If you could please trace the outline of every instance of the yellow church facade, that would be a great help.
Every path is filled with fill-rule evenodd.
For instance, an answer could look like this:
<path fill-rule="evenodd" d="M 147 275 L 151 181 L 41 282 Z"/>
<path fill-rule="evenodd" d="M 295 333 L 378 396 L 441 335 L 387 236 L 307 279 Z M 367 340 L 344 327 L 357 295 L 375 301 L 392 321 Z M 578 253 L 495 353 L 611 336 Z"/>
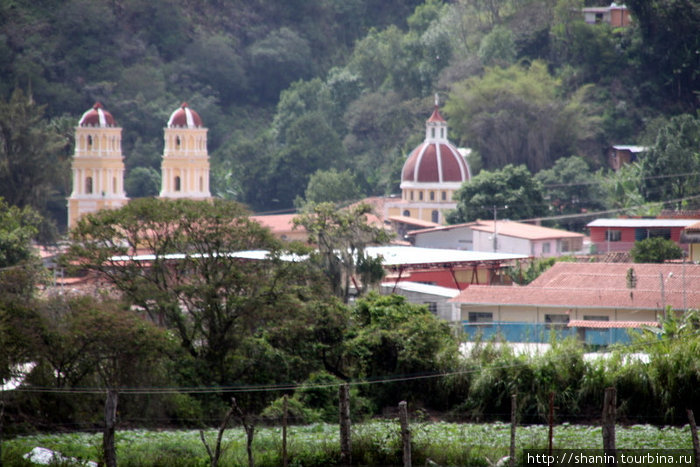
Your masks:
<path fill-rule="evenodd" d="M 93 108 L 84 113 L 75 130 L 75 150 L 72 162 L 72 191 L 68 201 L 68 227 L 72 229 L 83 215 L 105 209 L 114 209 L 124 206 L 129 201 L 124 189 L 124 159 L 121 146 L 122 128 L 117 125 L 113 116 L 97 102 Z M 164 149 L 161 166 L 161 183 L 160 198 L 184 198 L 202 200 L 211 198 L 209 186 L 209 158 L 207 148 L 207 130 L 198 114 L 184 103 L 172 113 L 164 130 Z"/>

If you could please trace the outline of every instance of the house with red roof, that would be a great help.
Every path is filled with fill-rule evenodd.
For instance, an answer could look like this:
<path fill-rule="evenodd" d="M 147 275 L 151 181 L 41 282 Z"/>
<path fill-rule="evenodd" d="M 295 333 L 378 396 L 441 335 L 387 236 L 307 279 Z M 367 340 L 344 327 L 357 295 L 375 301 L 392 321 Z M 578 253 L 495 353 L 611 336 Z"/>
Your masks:
<path fill-rule="evenodd" d="M 558 262 L 527 286 L 487 286 L 471 285 L 450 301 L 455 308 L 452 315 L 459 317 L 467 334 L 473 336 L 481 332 L 485 337 L 501 333 L 509 342 L 547 342 L 552 331 L 581 336 L 586 342 L 594 344 L 607 344 L 626 340 L 626 329 L 654 325 L 668 309 L 675 313 L 682 313 L 686 310 L 700 308 L 700 265 L 692 264 L 584 263 Z"/>
<path fill-rule="evenodd" d="M 658 237 L 672 240 L 685 251 L 689 250 L 689 244 L 681 242 L 681 232 L 688 227 L 697 223 L 699 219 L 683 219 L 669 218 L 665 219 L 651 218 L 600 218 L 587 224 L 593 249 L 598 253 L 621 251 L 629 252 L 636 242 L 647 238 Z"/>
<path fill-rule="evenodd" d="M 490 252 L 523 254 L 528 256 L 539 257 L 558 256 L 582 251 L 584 247 L 584 234 L 507 220 L 499 221 L 485 221 L 479 220 L 474 222 L 429 228 L 411 231 L 405 237 L 416 246 L 428 248 L 444 248 Z"/>

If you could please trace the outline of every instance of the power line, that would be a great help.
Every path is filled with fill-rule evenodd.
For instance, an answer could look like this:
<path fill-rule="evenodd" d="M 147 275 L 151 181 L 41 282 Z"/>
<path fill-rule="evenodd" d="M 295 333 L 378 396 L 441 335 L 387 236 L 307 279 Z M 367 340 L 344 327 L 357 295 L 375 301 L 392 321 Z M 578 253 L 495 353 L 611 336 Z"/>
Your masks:
<path fill-rule="evenodd" d="M 285 383 L 260 385 L 216 386 L 184 387 L 180 386 L 156 387 L 121 387 L 113 388 L 122 394 L 145 395 L 170 394 L 206 394 L 272 392 L 277 391 L 293 391 L 304 389 L 336 388 L 342 385 L 360 386 L 424 380 L 441 378 L 479 373 L 485 370 L 493 370 L 519 368 L 529 365 L 529 361 L 521 361 L 515 363 L 500 365 L 485 366 L 481 365 L 465 370 L 405 375 L 393 375 L 371 379 L 354 381 L 341 381 L 329 383 L 309 384 Z M 21 386 L 11 391 L 31 393 L 72 394 L 104 394 L 108 387 L 79 387 L 63 388 L 32 386 Z M 631 350 L 635 348 L 641 349 L 690 336 L 667 336 L 658 340 L 649 342 L 639 342 L 615 346 L 614 350 Z M 559 358 L 568 358 L 568 355 L 563 355 Z M 602 356 L 605 352 L 596 352 Z M 483 345 L 489 345 L 492 343 L 488 342 Z M 506 342 L 502 344 L 510 344 Z"/>

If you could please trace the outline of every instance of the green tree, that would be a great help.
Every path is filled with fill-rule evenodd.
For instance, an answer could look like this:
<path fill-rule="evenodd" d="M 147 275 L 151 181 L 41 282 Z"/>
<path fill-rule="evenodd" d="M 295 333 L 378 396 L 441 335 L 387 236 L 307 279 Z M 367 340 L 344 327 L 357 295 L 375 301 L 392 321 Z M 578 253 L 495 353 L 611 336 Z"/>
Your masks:
<path fill-rule="evenodd" d="M 286 144 L 282 146 L 271 163 L 269 175 L 274 195 L 272 199 L 276 202 L 276 206 L 280 208 L 287 208 L 292 206 L 296 196 L 301 195 L 309 180 L 311 174 L 320 169 L 329 169 L 333 167 L 343 168 L 345 157 L 345 152 L 339 137 L 320 112 L 311 112 L 303 115 L 292 123 L 286 133 Z"/>
<path fill-rule="evenodd" d="M 30 363 L 34 354 L 34 349 L 26 331 L 31 328 L 33 312 L 30 303 L 35 294 L 41 278 L 42 268 L 40 261 L 32 245 L 32 241 L 37 234 L 41 218 L 33 209 L 27 206 L 22 209 L 8 204 L 0 197 L 0 380 L 4 383 L 7 379 L 18 375 L 18 365 Z"/>
<path fill-rule="evenodd" d="M 130 171 L 128 176 L 124 180 L 125 191 L 130 198 L 134 198 L 152 196 L 158 195 L 161 184 L 161 177 L 159 172 L 152 168 L 148 167 L 137 167 Z"/>
<path fill-rule="evenodd" d="M 631 0 L 625 2 L 637 23 L 642 40 L 639 49 L 647 85 L 645 96 L 661 108 L 678 108 L 690 113 L 698 109 L 698 101 L 696 92 L 700 87 L 700 76 L 697 72 L 698 66 L 697 52 L 700 48 L 700 38 L 697 33 L 700 28 L 700 16 L 697 3 L 693 1 L 665 0 L 646 1 L 642 0 Z"/>
<path fill-rule="evenodd" d="M 591 88 L 583 87 L 563 100 L 560 96 L 561 83 L 549 73 L 546 63 L 536 60 L 528 66 L 520 64 L 504 68 L 488 68 L 482 77 L 473 77 L 455 84 L 444 111 L 450 118 L 451 127 L 461 141 L 478 151 L 487 169 L 495 169 L 510 164 L 525 164 L 533 172 L 549 167 L 561 156 L 571 154 L 586 154 L 587 147 L 584 143 L 594 138 L 597 131 L 597 118 L 584 98 Z"/>
<path fill-rule="evenodd" d="M 539 171 L 534 178 L 539 181 L 547 194 L 546 197 L 553 215 L 580 214 L 589 211 L 597 211 L 603 207 L 602 200 L 603 195 L 586 161 L 581 156 L 573 156 L 557 159 L 552 168 Z M 589 220 L 584 218 L 561 219 L 558 223 L 566 226 L 569 230 L 581 231 Z"/>
<path fill-rule="evenodd" d="M 674 241 L 660 237 L 650 237 L 636 242 L 630 251 L 630 255 L 635 263 L 662 263 L 668 260 L 679 259 L 683 258 L 683 251 Z"/>
<path fill-rule="evenodd" d="M 479 219 L 492 219 L 496 208 L 497 218 L 514 220 L 541 217 L 547 212 L 542 189 L 540 182 L 533 177 L 524 165 L 516 166 L 509 164 L 501 170 L 489 171 L 483 170 L 469 181 L 464 183 L 454 196 L 457 202 L 457 208 L 448 214 L 448 223 L 470 222 Z"/>
<path fill-rule="evenodd" d="M 312 257 L 312 262 L 325 273 L 335 295 L 347 303 L 350 297 L 351 282 L 357 287 L 357 293 L 361 294 L 365 289 L 379 281 L 383 276 L 380 259 L 369 258 L 364 250 L 368 245 L 385 243 L 389 239 L 389 235 L 385 230 L 370 223 L 368 217 L 372 210 L 370 205 L 362 203 L 340 210 L 332 203 L 308 203 L 301 214 L 294 219 L 295 226 L 302 226 L 308 232 L 309 242 L 317 246 L 318 250 Z M 355 279 L 360 279 L 359 284 Z"/>
<path fill-rule="evenodd" d="M 279 93 L 291 83 L 299 79 L 305 79 L 313 76 L 313 61 L 308 40 L 297 32 L 287 27 L 282 28 L 272 31 L 265 37 L 252 44 L 248 49 L 248 54 L 250 61 L 249 75 L 251 84 L 258 95 L 264 101 L 273 102 L 278 99 Z"/>
<path fill-rule="evenodd" d="M 45 212 L 46 204 L 53 190 L 55 191 L 54 182 L 66 178 L 60 170 L 68 170 L 61 160 L 65 143 L 54 128 L 44 119 L 44 106 L 37 105 L 31 97 L 17 87 L 8 101 L 0 99 L 0 195 L 7 203 L 21 207 L 29 206 L 40 212 Z"/>
<path fill-rule="evenodd" d="M 644 193 L 647 201 L 662 201 L 673 200 L 679 210 L 683 204 L 686 198 L 697 193 L 700 182 L 700 140 L 700 119 L 686 114 L 673 117 L 658 131 L 654 145 L 641 157 L 642 176 L 644 180 Z"/>
<path fill-rule="evenodd" d="M 605 206 L 609 209 L 623 209 L 629 213 L 634 213 L 634 210 L 640 207 L 644 204 L 644 198 L 641 192 L 642 184 L 642 171 L 641 164 L 638 163 L 624 164 L 618 171 L 605 172 L 601 170 L 596 173 L 595 180 L 600 186 L 604 194 Z"/>
<path fill-rule="evenodd" d="M 304 308 L 305 296 L 314 296 L 308 287 L 315 282 L 311 269 L 298 262 L 283 261 L 279 258 L 280 244 L 267 230 L 248 218 L 248 214 L 238 203 L 220 200 L 211 203 L 184 200 L 172 201 L 146 198 L 134 200 L 119 210 L 105 210 L 82 218 L 72 233 L 74 241 L 68 256 L 83 268 L 93 271 L 114 286 L 130 304 L 140 307 L 155 321 L 164 323 L 175 333 L 183 353 L 180 368 L 183 378 L 191 384 L 213 383 L 223 385 L 244 382 L 268 382 L 283 378 L 293 379 L 286 371 L 272 369 L 273 362 L 281 357 L 262 336 L 263 329 L 296 316 L 295 310 Z M 268 258 L 252 261 L 237 257 L 235 253 L 251 250 L 266 250 Z M 148 251 L 153 257 L 146 263 L 129 259 L 138 250 Z"/>
<path fill-rule="evenodd" d="M 316 171 L 310 178 L 304 196 L 304 201 L 314 203 L 330 202 L 333 203 L 342 203 L 355 200 L 359 198 L 361 194 L 352 173 L 348 170 L 339 173 L 336 169 L 331 169 L 326 171 L 320 170 Z"/>
<path fill-rule="evenodd" d="M 512 32 L 504 26 L 495 26 L 482 40 L 478 51 L 478 55 L 482 62 L 486 66 L 492 66 L 497 65 L 504 66 L 511 65 L 514 61 L 516 54 L 516 48 Z"/>
<path fill-rule="evenodd" d="M 396 295 L 382 296 L 372 293 L 358 300 L 352 312 L 352 335 L 345 344 L 347 365 L 355 378 L 368 380 L 390 376 L 402 375 L 407 376 L 438 372 L 456 355 L 457 346 L 449 325 L 431 313 L 425 306 L 408 303 L 404 297 Z M 405 398 L 430 402 L 434 401 L 436 382 L 424 380 L 415 382 L 404 382 L 380 385 L 371 389 L 368 393 L 379 407 L 395 404 Z"/>
<path fill-rule="evenodd" d="M 107 395 L 105 410 L 105 426 L 103 436 L 103 457 L 106 465 L 116 466 L 116 454 L 114 440 L 119 392 L 123 386 L 137 387 L 152 379 L 157 367 L 171 346 L 167 332 L 113 298 L 101 299 L 85 295 L 81 296 L 56 296 L 34 302 L 37 313 L 32 330 L 26 333 L 32 341 L 39 366 L 47 366 L 55 380 L 55 387 L 67 389 L 80 385 L 89 386 L 97 385 L 105 388 Z M 73 401 L 61 402 L 51 409 L 70 419 L 74 416 L 70 411 L 82 411 Z M 51 400 L 44 400 L 47 405 Z"/>

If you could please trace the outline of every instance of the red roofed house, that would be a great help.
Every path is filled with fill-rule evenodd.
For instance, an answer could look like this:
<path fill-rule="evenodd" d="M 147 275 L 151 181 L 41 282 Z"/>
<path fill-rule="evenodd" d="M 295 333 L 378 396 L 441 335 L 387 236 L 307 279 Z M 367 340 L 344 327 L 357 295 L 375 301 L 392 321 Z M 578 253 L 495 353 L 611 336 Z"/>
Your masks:
<path fill-rule="evenodd" d="M 596 24 L 605 23 L 609 24 L 613 27 L 628 27 L 631 21 L 629 11 L 624 4 L 620 5 L 613 2 L 609 6 L 597 7 L 591 7 L 583 8 L 582 11 L 584 15 L 584 21 L 589 24 Z"/>
<path fill-rule="evenodd" d="M 430 248 L 445 248 L 504 253 L 514 253 L 537 257 L 547 257 L 573 253 L 583 249 L 584 234 L 506 220 L 502 221 L 484 221 L 480 220 L 475 222 L 430 228 L 410 232 L 406 235 L 416 246 Z"/>
<path fill-rule="evenodd" d="M 597 219 L 586 225 L 590 232 L 591 243 L 598 253 L 604 253 L 614 251 L 628 251 L 633 247 L 635 242 L 653 237 L 662 237 L 673 241 L 686 251 L 688 251 L 688 245 L 681 242 L 681 232 L 686 228 L 698 222 L 698 219 L 654 219 L 632 218 L 621 218 L 617 219 Z"/>
<path fill-rule="evenodd" d="M 447 123 L 441 115 L 436 101 L 434 111 L 426 123 L 425 140 L 411 152 L 403 167 L 401 175 L 401 199 L 386 204 L 386 217 L 404 216 L 440 224 L 444 223 L 446 211 L 456 209 L 456 203 L 453 199 L 454 194 L 464 182 L 471 179 L 470 168 L 465 158 L 460 152 L 447 138 Z"/>
<path fill-rule="evenodd" d="M 551 328 L 577 333 L 591 343 L 604 344 L 625 339 L 626 333 L 607 330 L 652 325 L 668 306 L 678 314 L 684 310 L 700 308 L 700 265 L 690 264 L 585 263 L 558 262 L 527 286 L 486 286 L 472 285 L 451 301 L 456 308 L 452 316 L 459 316 L 467 333 L 472 335 L 481 330 L 486 335 L 501 333 L 511 342 L 547 342 Z"/>
<path fill-rule="evenodd" d="M 302 225 L 296 228 L 295 228 L 293 220 L 298 214 L 292 214 L 268 215 L 258 215 L 250 216 L 250 219 L 269 229 L 275 237 L 285 241 L 300 241 L 305 242 L 308 238 L 308 234 Z"/>

